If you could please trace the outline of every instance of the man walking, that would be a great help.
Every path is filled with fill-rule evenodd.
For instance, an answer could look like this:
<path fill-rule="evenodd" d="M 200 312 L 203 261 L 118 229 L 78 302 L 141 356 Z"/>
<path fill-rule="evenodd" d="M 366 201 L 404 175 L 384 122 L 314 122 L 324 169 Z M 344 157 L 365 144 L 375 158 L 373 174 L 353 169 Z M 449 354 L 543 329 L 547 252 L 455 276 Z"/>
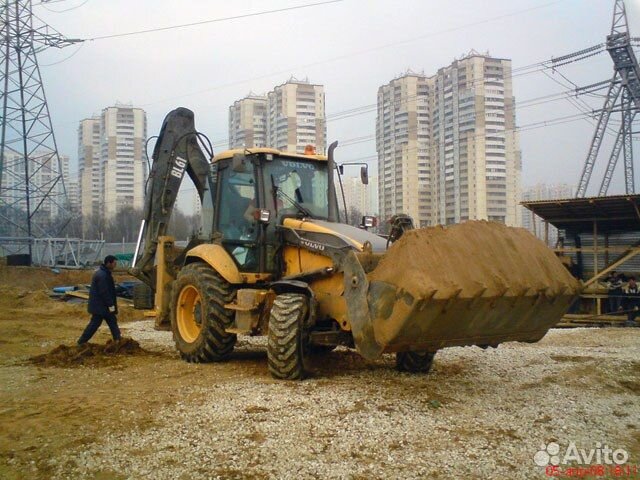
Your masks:
<path fill-rule="evenodd" d="M 92 316 L 87 326 L 77 342 L 78 345 L 82 345 L 89 341 L 96 332 L 104 320 L 106 321 L 112 336 L 115 341 L 120 340 L 121 334 L 117 322 L 117 301 L 114 281 L 112 276 L 112 272 L 115 268 L 117 260 L 114 256 L 110 255 L 105 257 L 104 262 L 96 271 L 93 276 L 90 289 L 89 298 L 88 311 Z"/>

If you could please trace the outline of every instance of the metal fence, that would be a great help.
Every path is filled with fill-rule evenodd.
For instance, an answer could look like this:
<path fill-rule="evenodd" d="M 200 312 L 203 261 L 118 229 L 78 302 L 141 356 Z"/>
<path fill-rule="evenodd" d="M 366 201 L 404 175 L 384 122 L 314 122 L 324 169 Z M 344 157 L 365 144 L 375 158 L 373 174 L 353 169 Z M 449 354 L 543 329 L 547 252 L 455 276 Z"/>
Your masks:
<path fill-rule="evenodd" d="M 103 250 L 105 242 L 101 240 L 87 240 L 76 238 L 56 238 L 0 237 L 0 256 L 6 257 L 12 255 L 28 254 L 31 246 L 31 264 L 37 266 L 72 268 L 87 268 L 102 260 Z"/>

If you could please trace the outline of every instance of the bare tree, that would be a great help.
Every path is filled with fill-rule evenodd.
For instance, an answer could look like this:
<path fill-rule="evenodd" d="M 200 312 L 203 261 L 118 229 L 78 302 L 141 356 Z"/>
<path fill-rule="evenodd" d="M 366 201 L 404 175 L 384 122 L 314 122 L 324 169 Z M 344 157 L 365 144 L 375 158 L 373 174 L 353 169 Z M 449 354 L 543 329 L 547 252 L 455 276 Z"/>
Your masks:
<path fill-rule="evenodd" d="M 106 227 L 106 223 L 104 217 L 100 215 L 90 215 L 83 217 L 83 237 L 87 239 L 101 239 L 105 233 Z"/>
<path fill-rule="evenodd" d="M 135 209 L 130 206 L 125 206 L 118 210 L 117 214 L 106 222 L 106 230 L 103 236 L 107 242 L 117 242 L 121 241 L 128 242 L 134 242 L 136 241 L 139 228 L 143 215 L 142 209 Z"/>
<path fill-rule="evenodd" d="M 199 215 L 185 215 L 182 211 L 175 209 L 171 217 L 168 228 L 168 233 L 176 238 L 176 240 L 187 240 L 199 232 L 201 223 L 201 219 Z"/>
<path fill-rule="evenodd" d="M 349 225 L 356 226 L 360 226 L 362 222 L 362 212 L 357 208 L 353 206 L 348 207 L 347 222 Z"/>

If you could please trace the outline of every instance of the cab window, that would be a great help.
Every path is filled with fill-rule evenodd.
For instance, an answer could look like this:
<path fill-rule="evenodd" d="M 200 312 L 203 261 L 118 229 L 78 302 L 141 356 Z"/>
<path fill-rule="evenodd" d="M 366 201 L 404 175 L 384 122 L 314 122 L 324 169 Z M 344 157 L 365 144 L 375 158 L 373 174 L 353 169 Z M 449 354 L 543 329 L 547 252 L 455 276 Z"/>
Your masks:
<path fill-rule="evenodd" d="M 258 232 L 258 226 L 254 214 L 257 207 L 256 184 L 254 166 L 249 166 L 245 172 L 237 172 L 229 168 L 225 168 L 220 171 L 218 184 L 219 192 L 219 201 L 218 230 L 223 236 L 222 244 L 234 259 L 242 271 L 258 271 L 258 252 L 256 243 Z"/>

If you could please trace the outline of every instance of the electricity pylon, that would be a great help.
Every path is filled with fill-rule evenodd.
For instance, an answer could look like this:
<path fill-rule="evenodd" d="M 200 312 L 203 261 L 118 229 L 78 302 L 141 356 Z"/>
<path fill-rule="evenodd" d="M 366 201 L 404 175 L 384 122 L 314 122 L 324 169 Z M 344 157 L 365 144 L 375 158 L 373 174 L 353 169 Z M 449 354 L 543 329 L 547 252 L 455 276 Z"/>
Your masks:
<path fill-rule="evenodd" d="M 577 189 L 576 197 L 581 198 L 585 196 L 594 165 L 600 149 L 612 113 L 621 113 L 621 124 L 617 134 L 599 190 L 600 197 L 606 195 L 619 157 L 622 151 L 624 162 L 625 188 L 627 194 L 635 193 L 634 173 L 632 143 L 632 124 L 636 114 L 640 109 L 640 69 L 633 48 L 633 43 L 638 41 L 630 36 L 624 2 L 623 0 L 615 0 L 614 12 L 611 31 L 606 40 L 606 48 L 614 62 L 614 74 L 610 81 L 603 107 L 598 113 L 596 128 L 590 146 Z"/>
<path fill-rule="evenodd" d="M 49 47 L 60 48 L 82 41 L 68 39 L 46 24 L 34 25 L 34 21 L 41 23 L 32 13 L 32 0 L 3 0 L 0 6 L 0 20 L 1 24 L 0 43 L 2 54 L 0 73 L 2 92 L 0 99 L 1 124 L 0 129 L 0 236 L 19 237 L 43 237 L 58 235 L 69 221 L 71 214 L 63 177 L 62 166 L 58 152 L 37 57 L 38 53 Z"/>

